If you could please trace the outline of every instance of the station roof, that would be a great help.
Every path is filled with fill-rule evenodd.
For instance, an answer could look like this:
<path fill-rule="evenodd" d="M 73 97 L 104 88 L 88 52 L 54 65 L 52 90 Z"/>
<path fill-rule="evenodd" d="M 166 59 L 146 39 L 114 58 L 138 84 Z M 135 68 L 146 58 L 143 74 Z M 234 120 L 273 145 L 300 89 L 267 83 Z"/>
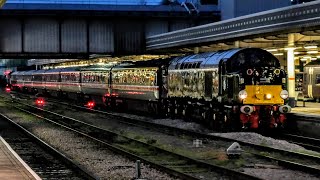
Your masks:
<path fill-rule="evenodd" d="M 320 9 L 320 1 L 314 1 L 312 2 L 261 12 L 223 21 L 208 24 L 157 35 L 151 36 L 147 38 L 147 50 L 150 52 L 173 52 L 178 53 L 208 52 L 239 47 L 249 47 L 262 48 L 271 52 L 280 59 L 286 57 L 287 48 L 292 45 L 288 44 L 288 34 L 294 34 L 294 39 L 295 57 L 303 60 L 308 59 L 320 59 L 320 19 L 319 15 Z M 311 45 L 315 45 L 310 49 L 304 47 L 312 47 Z"/>

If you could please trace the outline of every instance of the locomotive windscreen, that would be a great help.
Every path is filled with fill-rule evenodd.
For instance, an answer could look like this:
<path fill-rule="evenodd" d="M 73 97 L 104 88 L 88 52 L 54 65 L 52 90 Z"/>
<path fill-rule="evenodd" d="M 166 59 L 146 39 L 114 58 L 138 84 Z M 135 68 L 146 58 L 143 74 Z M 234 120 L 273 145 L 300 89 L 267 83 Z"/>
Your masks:
<path fill-rule="evenodd" d="M 226 67 L 228 72 L 236 72 L 240 70 L 245 68 L 260 67 L 280 67 L 280 64 L 277 58 L 275 57 L 270 53 L 262 49 L 248 48 L 249 49 L 245 49 L 241 50 L 231 57 L 227 62 L 227 67 Z"/>

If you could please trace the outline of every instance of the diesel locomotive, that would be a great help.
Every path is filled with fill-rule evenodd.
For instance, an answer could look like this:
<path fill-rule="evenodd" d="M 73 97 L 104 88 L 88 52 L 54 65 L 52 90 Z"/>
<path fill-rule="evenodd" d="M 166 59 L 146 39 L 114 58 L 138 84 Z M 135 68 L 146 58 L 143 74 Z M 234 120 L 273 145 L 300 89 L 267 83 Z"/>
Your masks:
<path fill-rule="evenodd" d="M 286 119 L 286 115 L 291 109 L 285 102 L 288 97 L 288 92 L 286 88 L 286 72 L 280 68 L 280 64 L 276 57 L 264 50 L 256 48 L 242 48 L 203 53 L 177 57 L 170 59 L 154 60 L 134 62 L 121 62 L 104 66 L 91 66 L 79 68 L 71 68 L 17 72 L 11 73 L 11 87 L 17 90 L 42 93 L 61 97 L 66 96 L 99 104 L 103 104 L 107 107 L 134 110 L 144 110 L 155 114 L 181 118 L 198 121 L 216 129 L 223 129 L 228 128 L 237 129 L 278 128 L 284 126 Z"/>

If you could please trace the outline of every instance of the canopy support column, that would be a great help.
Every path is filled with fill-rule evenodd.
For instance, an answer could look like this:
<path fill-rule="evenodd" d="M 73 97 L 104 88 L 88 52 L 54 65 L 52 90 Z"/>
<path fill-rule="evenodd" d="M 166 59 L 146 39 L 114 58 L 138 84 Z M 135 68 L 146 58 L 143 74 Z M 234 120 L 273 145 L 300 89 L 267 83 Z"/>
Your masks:
<path fill-rule="evenodd" d="M 294 52 L 295 34 L 293 33 L 289 34 L 288 35 L 288 48 L 286 48 L 287 52 L 287 71 L 288 81 L 287 85 L 288 85 L 289 98 L 288 105 L 292 107 L 295 107 L 296 102 L 295 95 L 295 71 L 294 56 Z"/>

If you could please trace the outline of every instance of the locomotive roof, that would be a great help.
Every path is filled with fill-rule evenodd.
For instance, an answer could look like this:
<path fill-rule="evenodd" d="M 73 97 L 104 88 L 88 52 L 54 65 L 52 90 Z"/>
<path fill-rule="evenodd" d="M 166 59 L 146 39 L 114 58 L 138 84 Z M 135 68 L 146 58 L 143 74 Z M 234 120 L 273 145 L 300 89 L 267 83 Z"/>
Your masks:
<path fill-rule="evenodd" d="M 214 52 L 210 52 L 179 57 L 175 58 L 171 63 L 169 69 L 179 69 L 208 68 L 217 67 L 220 62 L 226 62 L 226 67 L 228 72 L 234 72 L 239 70 L 245 66 L 275 66 L 280 67 L 279 61 L 270 53 L 264 50 L 256 48 L 240 48 L 238 49 L 222 50 Z"/>

